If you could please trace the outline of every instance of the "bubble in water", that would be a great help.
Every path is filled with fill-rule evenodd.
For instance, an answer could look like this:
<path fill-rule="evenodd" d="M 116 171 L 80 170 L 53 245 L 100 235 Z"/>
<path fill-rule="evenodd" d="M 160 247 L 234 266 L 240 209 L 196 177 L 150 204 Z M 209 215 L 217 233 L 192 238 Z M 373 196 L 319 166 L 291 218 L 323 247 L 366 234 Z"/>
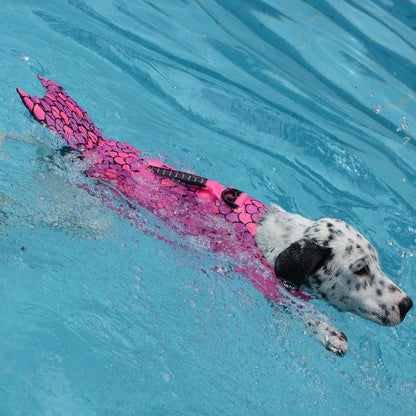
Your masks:
<path fill-rule="evenodd" d="M 375 110 L 374 110 L 377 114 L 381 112 L 381 106 L 379 105 L 378 104 Z"/>
<path fill-rule="evenodd" d="M 396 128 L 396 132 L 400 132 L 399 131 L 407 129 L 409 124 L 409 120 L 405 117 L 407 116 L 402 116 L 402 118 L 403 122 Z"/>
<path fill-rule="evenodd" d="M 403 145 L 406 146 L 409 142 L 411 138 L 409 136 L 405 136 L 407 137 L 404 137 L 403 141 Z"/>

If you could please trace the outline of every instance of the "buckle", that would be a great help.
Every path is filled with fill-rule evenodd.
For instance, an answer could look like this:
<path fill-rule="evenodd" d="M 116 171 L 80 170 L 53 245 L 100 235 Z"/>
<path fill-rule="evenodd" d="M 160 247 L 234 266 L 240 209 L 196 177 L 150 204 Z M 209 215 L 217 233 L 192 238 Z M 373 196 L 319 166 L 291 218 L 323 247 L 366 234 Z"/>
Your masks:
<path fill-rule="evenodd" d="M 239 207 L 235 202 L 238 197 L 243 192 L 234 188 L 228 188 L 224 190 L 223 190 L 221 194 L 223 201 L 233 208 L 237 208 Z"/>

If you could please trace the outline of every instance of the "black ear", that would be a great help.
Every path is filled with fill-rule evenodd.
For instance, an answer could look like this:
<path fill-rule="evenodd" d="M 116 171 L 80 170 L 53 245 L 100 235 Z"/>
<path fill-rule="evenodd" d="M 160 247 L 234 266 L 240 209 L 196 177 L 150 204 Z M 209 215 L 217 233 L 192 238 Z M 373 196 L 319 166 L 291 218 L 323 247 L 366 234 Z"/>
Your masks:
<path fill-rule="evenodd" d="M 331 252 L 331 249 L 322 247 L 315 243 L 305 239 L 302 239 L 292 244 L 278 255 L 275 261 L 275 273 L 277 278 L 286 284 L 297 290 L 300 287 L 307 277 L 317 271 L 322 266 L 329 256 Z"/>

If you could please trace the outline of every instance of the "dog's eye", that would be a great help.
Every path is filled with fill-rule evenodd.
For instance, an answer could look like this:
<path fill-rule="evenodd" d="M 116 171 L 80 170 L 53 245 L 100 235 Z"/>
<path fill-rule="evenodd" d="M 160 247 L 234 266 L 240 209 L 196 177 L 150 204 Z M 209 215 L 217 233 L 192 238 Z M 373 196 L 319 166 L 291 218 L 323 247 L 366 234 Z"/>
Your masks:
<path fill-rule="evenodd" d="M 360 276 L 364 275 L 368 275 L 370 272 L 369 268 L 366 264 L 366 266 L 364 266 L 354 272 L 356 275 L 360 275 Z"/>

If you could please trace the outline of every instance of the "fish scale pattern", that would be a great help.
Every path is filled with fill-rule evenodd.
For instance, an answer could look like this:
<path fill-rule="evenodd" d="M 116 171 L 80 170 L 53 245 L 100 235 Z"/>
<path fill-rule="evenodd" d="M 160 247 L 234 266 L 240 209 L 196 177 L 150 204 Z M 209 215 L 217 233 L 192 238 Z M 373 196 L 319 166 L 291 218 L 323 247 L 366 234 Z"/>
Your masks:
<path fill-rule="evenodd" d="M 127 182 L 117 177 L 122 176 L 136 175 L 144 173 L 157 179 L 157 176 L 142 167 L 146 165 L 146 160 L 139 157 L 139 152 L 128 144 L 106 139 L 92 121 L 87 112 L 80 107 L 66 92 L 60 85 L 43 77 L 37 76 L 48 93 L 43 97 L 33 97 L 18 88 L 17 90 L 27 108 L 40 123 L 55 131 L 62 136 L 68 145 L 83 154 L 93 151 L 98 155 L 97 162 L 89 171 L 89 175 L 113 182 L 118 178 L 118 185 Z M 266 206 L 252 198 L 247 197 L 242 210 L 236 210 L 216 197 L 213 212 L 217 215 L 223 217 L 229 222 L 235 225 L 240 234 L 249 233 L 252 238 L 255 233 L 256 225 Z M 189 199 L 189 194 L 194 194 L 198 189 L 183 183 L 160 178 L 155 187 L 164 194 L 164 200 L 174 204 L 180 199 L 176 195 L 186 195 Z M 121 191 L 129 197 L 128 185 L 124 184 Z M 171 168 L 166 165 L 162 165 L 168 169 Z"/>
<path fill-rule="evenodd" d="M 263 204 L 245 194 L 238 207 L 232 207 L 221 198 L 221 191 L 229 189 L 219 183 L 209 180 L 201 186 L 157 175 L 157 169 L 173 170 L 171 167 L 157 160 L 143 157 L 142 153 L 128 144 L 104 138 L 89 116 L 66 92 L 59 84 L 37 75 L 47 93 L 43 98 L 32 96 L 17 88 L 22 101 L 36 120 L 59 134 L 67 145 L 76 150 L 90 163 L 86 174 L 111 185 L 133 202 L 147 209 L 163 220 L 180 233 L 197 236 L 206 235 L 210 240 L 210 247 L 212 251 L 225 253 L 236 259 L 240 259 L 242 251 L 246 259 L 246 275 L 267 298 L 277 301 L 283 295 L 279 289 L 282 285 L 274 276 L 274 272 L 256 245 L 254 237 L 257 225 L 261 215 L 267 207 Z M 231 237 L 230 228 L 218 226 L 218 222 L 209 225 L 209 213 L 216 217 L 225 219 L 227 224 L 232 224 L 233 231 L 239 242 Z M 258 262 L 271 273 L 272 278 L 263 277 L 250 265 L 254 262 Z M 296 292 L 299 296 L 308 299 L 302 293 Z"/>
<path fill-rule="evenodd" d="M 48 94 L 41 98 L 37 97 L 33 97 L 22 91 L 19 87 L 17 90 L 27 108 L 40 123 L 59 133 L 71 147 L 82 152 L 100 145 L 104 139 L 101 133 L 91 120 L 88 114 L 66 93 L 62 87 L 54 82 L 40 76 L 37 76 Z"/>
<path fill-rule="evenodd" d="M 247 197 L 242 210 L 237 210 L 217 199 L 215 202 L 214 212 L 218 215 L 222 216 L 229 222 L 233 223 L 240 232 L 247 232 L 254 238 L 257 225 L 261 215 L 266 208 L 264 204 L 252 198 Z"/>

